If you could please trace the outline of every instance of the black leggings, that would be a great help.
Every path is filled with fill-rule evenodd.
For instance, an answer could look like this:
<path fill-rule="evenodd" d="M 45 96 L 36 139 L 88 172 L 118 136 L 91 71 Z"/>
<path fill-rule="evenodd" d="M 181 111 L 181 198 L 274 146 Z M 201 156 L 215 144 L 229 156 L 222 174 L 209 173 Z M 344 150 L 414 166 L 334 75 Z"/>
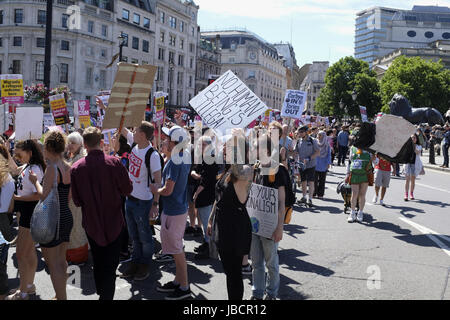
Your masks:
<path fill-rule="evenodd" d="M 226 275 L 227 286 L 228 298 L 230 300 L 243 300 L 244 288 L 242 274 L 242 265 L 243 255 L 239 255 L 231 251 L 227 250 L 221 250 L 219 247 L 219 252 L 221 261 Z"/>

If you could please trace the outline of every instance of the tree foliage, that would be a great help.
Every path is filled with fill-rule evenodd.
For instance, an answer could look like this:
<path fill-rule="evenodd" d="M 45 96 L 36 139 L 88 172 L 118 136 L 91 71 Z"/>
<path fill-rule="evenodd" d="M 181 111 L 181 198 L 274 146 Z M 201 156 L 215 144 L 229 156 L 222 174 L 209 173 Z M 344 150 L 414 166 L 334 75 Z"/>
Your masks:
<path fill-rule="evenodd" d="M 412 107 L 418 108 L 421 107 L 432 107 L 438 109 L 441 113 L 445 113 L 449 107 L 450 95 L 450 70 L 444 68 L 443 64 L 439 62 L 435 62 L 418 57 L 409 57 L 401 56 L 394 60 L 394 61 L 385 74 L 381 81 L 381 93 L 383 108 L 383 112 L 389 113 L 389 103 L 395 93 L 403 94 L 410 102 Z"/>
<path fill-rule="evenodd" d="M 348 115 L 360 117 L 359 105 L 365 106 L 369 117 L 373 116 L 381 109 L 381 102 L 379 85 L 376 76 L 375 72 L 371 71 L 367 62 L 350 57 L 346 57 L 341 59 L 329 68 L 325 77 L 325 86 L 321 91 L 316 104 L 316 110 L 323 115 L 332 115 L 339 118 L 343 116 L 345 111 L 340 109 L 340 102 L 341 100 L 348 109 Z M 352 98 L 352 94 L 355 89 L 357 97 L 355 103 Z"/>

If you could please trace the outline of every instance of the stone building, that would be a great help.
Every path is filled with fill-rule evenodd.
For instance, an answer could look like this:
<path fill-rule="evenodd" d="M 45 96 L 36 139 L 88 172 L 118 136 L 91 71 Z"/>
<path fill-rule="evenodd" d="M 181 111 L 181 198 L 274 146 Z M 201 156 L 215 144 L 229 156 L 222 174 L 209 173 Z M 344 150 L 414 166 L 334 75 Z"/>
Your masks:
<path fill-rule="evenodd" d="M 327 70 L 329 67 L 329 61 L 315 61 L 309 67 L 309 71 L 307 75 L 300 86 L 300 90 L 307 92 L 307 100 L 305 106 L 305 110 L 313 114 L 315 111 L 315 106 L 317 98 L 319 95 L 322 88 L 325 87 L 325 77 Z"/>
<path fill-rule="evenodd" d="M 197 64 L 196 83 L 196 87 L 195 94 L 197 94 L 208 86 L 209 84 L 208 80 L 213 78 L 215 76 L 221 76 L 221 58 L 220 39 L 216 37 L 215 41 L 211 41 L 201 38 L 198 45 Z"/>

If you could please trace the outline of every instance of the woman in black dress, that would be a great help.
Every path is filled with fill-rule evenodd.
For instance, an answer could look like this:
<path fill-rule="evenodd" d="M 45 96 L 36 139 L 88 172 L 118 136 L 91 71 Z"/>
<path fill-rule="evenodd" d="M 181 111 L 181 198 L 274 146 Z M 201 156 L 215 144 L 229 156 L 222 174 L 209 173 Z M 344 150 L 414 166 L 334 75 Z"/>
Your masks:
<path fill-rule="evenodd" d="M 67 272 L 66 250 L 70 240 L 70 236 L 73 225 L 73 217 L 68 205 L 70 193 L 70 165 L 63 160 L 63 154 L 65 150 L 66 142 L 66 137 L 61 133 L 57 131 L 50 131 L 46 137 L 44 143 L 44 154 L 48 164 L 47 168 L 44 174 L 43 185 L 41 186 L 35 175 L 30 173 L 30 181 L 35 185 L 41 200 L 45 200 L 50 193 L 56 179 L 58 186 L 58 191 L 60 206 L 60 220 L 58 229 L 59 233 L 54 240 L 49 243 L 44 244 L 40 244 L 45 261 L 49 269 L 52 282 L 56 295 L 56 300 L 66 300 L 67 296 L 66 292 Z"/>

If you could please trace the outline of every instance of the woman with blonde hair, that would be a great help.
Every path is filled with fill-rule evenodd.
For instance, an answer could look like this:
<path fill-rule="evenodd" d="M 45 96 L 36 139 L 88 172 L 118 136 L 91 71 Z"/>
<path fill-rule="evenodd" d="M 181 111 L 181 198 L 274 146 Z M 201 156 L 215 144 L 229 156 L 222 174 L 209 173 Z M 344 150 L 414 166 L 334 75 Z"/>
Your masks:
<path fill-rule="evenodd" d="M 63 155 L 66 145 L 66 137 L 60 131 L 50 131 L 46 136 L 44 142 L 44 153 L 48 163 L 48 167 L 44 174 L 42 187 L 36 175 L 31 172 L 29 179 L 36 188 L 41 201 L 45 200 L 49 195 L 56 180 L 58 184 L 57 187 L 59 200 L 60 210 L 58 233 L 54 240 L 45 244 L 40 244 L 43 255 L 46 263 L 49 268 L 51 280 L 56 294 L 55 300 L 66 300 L 67 296 L 66 292 L 67 272 L 66 250 L 68 245 L 73 224 L 72 214 L 69 208 L 70 188 L 71 177 L 70 172 L 71 166 L 63 160 Z"/>
<path fill-rule="evenodd" d="M 76 207 L 72 199 L 69 202 L 69 207 L 73 217 L 73 228 L 71 233 L 66 256 L 68 263 L 80 264 L 85 263 L 88 259 L 88 241 L 85 230 L 82 226 L 82 212 L 81 207 Z M 83 137 L 77 132 L 72 132 L 67 138 L 68 142 L 66 150 L 65 158 L 68 162 L 70 166 L 73 166 L 76 162 L 85 157 L 86 157 L 87 153 L 84 147 Z"/>

